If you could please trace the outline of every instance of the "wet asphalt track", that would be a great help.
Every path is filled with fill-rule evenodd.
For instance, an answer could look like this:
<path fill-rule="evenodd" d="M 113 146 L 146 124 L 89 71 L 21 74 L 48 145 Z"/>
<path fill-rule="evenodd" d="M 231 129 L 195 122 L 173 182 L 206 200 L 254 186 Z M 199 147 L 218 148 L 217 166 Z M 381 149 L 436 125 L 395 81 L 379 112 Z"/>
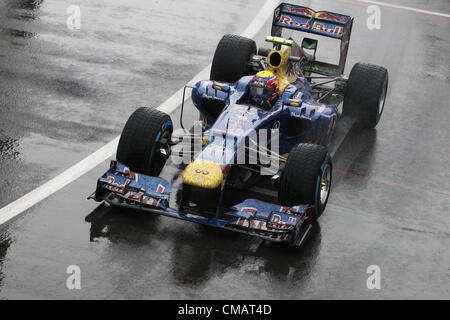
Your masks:
<path fill-rule="evenodd" d="M 107 169 L 107 161 L 0 229 L 0 298 L 77 298 L 272 298 L 277 299 L 342 298 L 450 298 L 450 131 L 448 126 L 450 93 L 450 19 L 425 16 L 395 9 L 382 8 L 382 30 L 369 31 L 365 26 L 366 6 L 350 1 L 301 1 L 314 8 L 345 13 L 356 16 L 346 72 L 359 60 L 387 66 L 390 73 L 390 90 L 383 119 L 374 131 L 351 131 L 335 155 L 334 188 L 326 211 L 302 250 L 294 252 L 241 235 L 214 230 L 168 218 L 143 215 L 124 210 L 99 208 L 97 203 L 85 199 L 94 190 L 96 179 Z M 82 29 L 72 33 L 66 26 L 68 1 L 1 0 L 0 9 L 0 207 L 11 202 L 83 158 L 117 135 L 131 112 L 140 105 L 157 106 L 209 63 L 218 40 L 225 33 L 241 33 L 258 9 L 258 1 L 127 1 L 76 1 L 82 7 Z M 389 1 L 393 3 L 450 14 L 449 1 Z M 82 274 L 82 291 L 69 291 L 66 287 L 66 267 L 79 264 Z M 380 265 L 382 273 L 382 290 L 369 291 L 366 287 L 368 265 Z M 267 22 L 256 37 L 259 44 L 271 30 Z M 164 174 L 175 173 L 170 166 Z"/>

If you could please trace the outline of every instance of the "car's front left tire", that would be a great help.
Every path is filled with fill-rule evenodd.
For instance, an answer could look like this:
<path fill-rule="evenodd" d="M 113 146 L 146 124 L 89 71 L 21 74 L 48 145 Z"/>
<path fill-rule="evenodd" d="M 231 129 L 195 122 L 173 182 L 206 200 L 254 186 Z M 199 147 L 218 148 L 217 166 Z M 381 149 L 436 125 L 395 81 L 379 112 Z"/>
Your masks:
<path fill-rule="evenodd" d="M 170 145 L 173 129 L 173 125 L 169 115 L 156 109 L 145 107 L 141 107 L 134 112 L 129 118 L 125 125 L 121 135 L 117 151 L 117 160 L 128 167 L 135 172 L 153 176 L 158 176 L 162 170 L 170 154 Z"/>

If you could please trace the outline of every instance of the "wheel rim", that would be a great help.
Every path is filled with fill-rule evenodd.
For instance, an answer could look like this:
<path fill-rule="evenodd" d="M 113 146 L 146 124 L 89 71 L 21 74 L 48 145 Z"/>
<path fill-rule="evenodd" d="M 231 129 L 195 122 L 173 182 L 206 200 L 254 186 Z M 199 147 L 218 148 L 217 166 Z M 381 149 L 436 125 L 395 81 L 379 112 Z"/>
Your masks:
<path fill-rule="evenodd" d="M 379 119 L 381 116 L 383 112 L 386 98 L 387 90 L 387 82 L 386 82 L 383 88 L 382 94 L 379 101 L 378 110 L 378 112 L 377 117 L 379 121 Z"/>
<path fill-rule="evenodd" d="M 327 164 L 324 169 L 321 177 L 320 186 L 320 204 L 322 208 L 326 203 L 329 195 L 329 194 L 331 183 L 331 173 L 330 166 L 331 165 Z"/>

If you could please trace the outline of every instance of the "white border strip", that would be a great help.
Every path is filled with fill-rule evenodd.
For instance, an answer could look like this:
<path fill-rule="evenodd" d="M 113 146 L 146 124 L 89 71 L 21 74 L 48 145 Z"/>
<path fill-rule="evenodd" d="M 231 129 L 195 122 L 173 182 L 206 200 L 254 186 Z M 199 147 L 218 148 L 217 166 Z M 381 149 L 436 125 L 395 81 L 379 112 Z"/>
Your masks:
<path fill-rule="evenodd" d="M 117 148 L 120 135 L 102 147 L 65 171 L 44 184 L 6 206 L 0 209 L 0 226 L 12 219 L 77 179 L 103 162 L 114 154 Z M 249 25 L 240 35 L 250 38 L 253 38 L 272 14 L 273 10 L 278 4 L 279 0 L 266 0 L 264 5 Z M 179 106 L 182 99 L 183 91 L 183 87 L 174 94 L 156 109 L 169 113 L 173 112 Z M 211 64 L 189 81 L 189 84 L 194 84 L 199 81 L 209 78 L 209 75 Z"/>
<path fill-rule="evenodd" d="M 425 10 L 408 7 L 404 6 L 391 4 L 387 3 L 369 0 L 357 0 L 357 1 L 365 3 L 383 6 L 389 7 L 406 10 L 414 12 L 416 12 L 431 15 L 439 16 L 443 17 L 450 18 L 450 14 L 448 14 L 436 12 Z"/>

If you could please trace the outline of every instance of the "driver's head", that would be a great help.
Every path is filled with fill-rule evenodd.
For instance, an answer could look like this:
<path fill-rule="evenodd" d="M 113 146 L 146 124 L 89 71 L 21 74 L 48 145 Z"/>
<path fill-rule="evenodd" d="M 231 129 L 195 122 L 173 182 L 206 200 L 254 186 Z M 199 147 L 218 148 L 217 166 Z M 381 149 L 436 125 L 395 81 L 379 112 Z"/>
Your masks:
<path fill-rule="evenodd" d="M 252 79 L 249 84 L 249 89 L 250 99 L 262 107 L 268 109 L 272 108 L 278 97 L 279 83 L 278 79 L 272 72 L 268 71 L 260 71 Z"/>

